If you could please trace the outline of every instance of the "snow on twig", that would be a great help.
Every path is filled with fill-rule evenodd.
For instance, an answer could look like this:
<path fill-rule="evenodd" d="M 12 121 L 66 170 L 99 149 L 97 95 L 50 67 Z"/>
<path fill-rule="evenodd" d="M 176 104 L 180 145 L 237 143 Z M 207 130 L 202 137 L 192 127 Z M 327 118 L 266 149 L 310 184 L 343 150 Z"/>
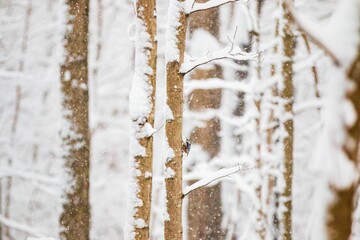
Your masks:
<path fill-rule="evenodd" d="M 212 174 L 208 177 L 206 177 L 200 180 L 189 186 L 187 186 L 183 192 L 183 197 L 187 196 L 187 195 L 193 191 L 206 186 L 210 184 L 215 181 L 220 179 L 234 174 L 244 169 L 239 164 L 238 166 L 226 169 L 222 169 Z"/>
<path fill-rule="evenodd" d="M 320 109 L 324 106 L 324 102 L 323 101 L 318 99 L 313 99 L 315 100 L 311 100 L 300 103 L 295 104 L 293 109 L 294 113 L 294 114 L 298 114 L 305 111 L 310 110 L 316 109 Z"/>
<path fill-rule="evenodd" d="M 189 14 L 200 11 L 215 8 L 229 3 L 238 2 L 246 3 L 249 1 L 247 0 L 211 0 L 204 3 L 198 3 L 194 0 L 187 0 L 185 3 L 185 11 L 188 15 Z"/>
<path fill-rule="evenodd" d="M 183 63 L 180 69 L 180 73 L 186 74 L 188 73 L 197 67 L 214 61 L 217 60 L 225 59 L 242 60 L 252 60 L 256 58 L 259 54 L 257 53 L 248 53 L 244 51 L 239 47 L 230 46 L 218 51 L 211 53 L 210 53 L 205 56 L 198 58 L 193 61 L 188 61 Z"/>

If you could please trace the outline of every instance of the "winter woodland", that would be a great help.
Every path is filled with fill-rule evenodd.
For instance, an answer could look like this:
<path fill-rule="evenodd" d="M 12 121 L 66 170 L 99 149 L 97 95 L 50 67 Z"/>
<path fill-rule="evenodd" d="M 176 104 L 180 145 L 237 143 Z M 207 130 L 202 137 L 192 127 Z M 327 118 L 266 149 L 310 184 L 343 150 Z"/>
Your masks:
<path fill-rule="evenodd" d="M 360 0 L 0 0 L 0 240 L 278 240 L 360 240 L 360 153 Z"/>

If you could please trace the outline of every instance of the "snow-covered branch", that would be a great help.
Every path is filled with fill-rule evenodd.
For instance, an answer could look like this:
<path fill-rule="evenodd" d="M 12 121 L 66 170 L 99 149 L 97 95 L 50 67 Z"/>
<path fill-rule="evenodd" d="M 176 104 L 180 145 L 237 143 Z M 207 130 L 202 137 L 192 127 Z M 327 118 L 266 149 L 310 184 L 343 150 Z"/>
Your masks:
<path fill-rule="evenodd" d="M 323 39 L 324 39 L 330 40 L 331 39 L 326 37 L 322 37 L 317 33 L 320 28 L 319 28 L 317 23 L 316 22 L 312 22 L 307 18 L 305 22 L 305 18 L 300 16 L 294 9 L 292 1 L 288 0 L 285 0 L 285 5 L 292 20 L 299 30 L 306 34 L 311 40 L 311 41 L 326 53 L 326 55 L 330 57 L 336 66 L 340 66 L 340 59 L 336 56 L 334 52 Z"/>
<path fill-rule="evenodd" d="M 241 117 L 236 117 L 232 116 L 230 117 L 225 113 L 216 109 L 209 109 L 199 112 L 188 111 L 184 112 L 184 117 L 190 119 L 200 121 L 207 121 L 214 118 L 217 118 L 224 122 L 233 126 L 241 127 L 245 127 L 251 120 L 253 116 L 249 114 L 245 115 Z"/>
<path fill-rule="evenodd" d="M 204 3 L 198 3 L 194 0 L 187 0 L 185 3 L 185 10 L 186 14 L 189 14 L 200 11 L 214 8 L 219 7 L 219 6 L 234 2 L 239 2 L 246 3 L 249 1 L 247 0 L 211 0 Z"/>
<path fill-rule="evenodd" d="M 215 52 L 207 54 L 206 56 L 201 57 L 194 60 L 187 61 L 183 63 L 180 69 L 180 73 L 186 74 L 188 73 L 197 67 L 214 61 L 223 59 L 244 60 L 251 60 L 255 59 L 258 55 L 258 53 L 248 53 L 244 51 L 239 47 L 235 46 L 231 46 Z"/>
<path fill-rule="evenodd" d="M 25 180 L 36 181 L 48 184 L 58 184 L 59 182 L 57 178 L 55 177 L 50 176 L 42 174 L 20 170 L 12 169 L 2 169 L 2 171 L 0 171 L 0 179 L 10 177 L 16 177 L 21 178 Z"/>
<path fill-rule="evenodd" d="M 324 106 L 324 102 L 323 101 L 318 99 L 314 99 L 314 100 L 307 101 L 300 103 L 295 104 L 293 109 L 294 113 L 294 114 L 298 114 L 305 111 L 310 110 L 316 109 L 320 109 Z"/>
<path fill-rule="evenodd" d="M 224 81 L 223 79 L 215 78 L 208 78 L 210 79 L 196 80 L 191 80 L 185 83 L 185 92 L 188 93 L 196 89 L 220 89 L 218 88 L 242 92 L 247 93 L 251 93 L 252 91 L 252 86 L 249 84 L 238 81 Z"/>
<path fill-rule="evenodd" d="M 202 187 L 204 187 L 214 182 L 215 181 L 220 179 L 234 174 L 242 170 L 242 168 L 240 165 L 238 166 L 226 169 L 222 169 L 218 171 L 217 171 L 209 176 L 200 180 L 189 186 L 187 186 L 183 192 L 183 197 L 187 196 L 189 193 Z"/>
<path fill-rule="evenodd" d="M 4 225 L 12 229 L 26 233 L 32 235 L 36 237 L 43 237 L 44 235 L 37 230 L 32 227 L 18 222 L 13 220 L 8 219 L 0 215 L 0 224 L 3 225 Z"/>

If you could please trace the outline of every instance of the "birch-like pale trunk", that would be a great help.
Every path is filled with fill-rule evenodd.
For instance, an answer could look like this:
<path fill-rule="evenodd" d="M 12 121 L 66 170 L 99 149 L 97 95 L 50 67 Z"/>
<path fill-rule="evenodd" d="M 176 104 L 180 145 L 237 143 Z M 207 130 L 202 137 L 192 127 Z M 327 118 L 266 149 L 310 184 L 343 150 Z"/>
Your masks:
<path fill-rule="evenodd" d="M 130 97 L 130 112 L 132 124 L 131 151 L 132 176 L 131 199 L 129 209 L 130 219 L 128 233 L 128 239 L 145 240 L 151 239 L 149 230 L 151 211 L 152 174 L 153 152 L 153 138 L 151 129 L 154 129 L 156 78 L 157 45 L 156 34 L 156 0 L 136 0 L 136 15 L 135 52 L 135 70 Z"/>
<path fill-rule="evenodd" d="M 166 139 L 168 144 L 167 157 L 165 164 L 166 212 L 167 215 L 164 223 L 165 231 L 164 230 L 165 240 L 178 240 L 182 239 L 182 160 L 183 155 L 182 148 L 183 105 L 184 100 L 183 95 L 183 84 L 184 76 L 180 71 L 180 67 L 184 60 L 185 43 L 187 23 L 187 19 L 184 8 L 184 0 L 171 0 L 169 8 L 167 36 L 166 70 L 167 116 L 167 120 L 165 125 Z"/>
<path fill-rule="evenodd" d="M 63 128 L 62 134 L 66 179 L 64 197 L 63 210 L 60 217 L 61 232 L 60 233 L 60 239 L 65 240 L 88 240 L 90 231 L 90 221 L 89 184 L 90 154 L 89 106 L 88 77 L 88 34 L 89 12 L 89 0 L 67 0 L 68 14 L 67 31 L 65 35 L 65 61 L 61 68 L 61 90 L 63 98 L 63 114 L 65 122 Z"/>
<path fill-rule="evenodd" d="M 293 60 L 296 44 L 296 38 L 292 30 L 291 21 L 291 17 L 284 3 L 282 6 L 284 14 L 282 19 L 283 23 L 281 31 L 283 51 L 282 73 L 283 85 L 279 90 L 283 102 L 284 100 L 283 107 L 284 115 L 285 119 L 280 119 L 280 129 L 285 132 L 286 136 L 282 139 L 283 143 L 283 159 L 284 173 L 283 173 L 285 184 L 284 190 L 281 195 L 284 206 L 283 215 L 281 220 L 282 234 L 282 240 L 292 240 L 292 190 L 293 168 L 293 157 L 294 135 L 293 112 L 294 91 L 293 84 L 293 73 L 294 75 L 293 66 L 294 60 Z"/>

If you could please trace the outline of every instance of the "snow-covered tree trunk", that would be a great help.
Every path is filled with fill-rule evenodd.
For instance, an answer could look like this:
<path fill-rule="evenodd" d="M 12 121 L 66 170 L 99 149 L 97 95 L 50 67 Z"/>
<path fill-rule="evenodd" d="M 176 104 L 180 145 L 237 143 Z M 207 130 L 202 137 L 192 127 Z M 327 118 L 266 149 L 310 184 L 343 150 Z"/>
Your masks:
<path fill-rule="evenodd" d="M 359 184 L 358 179 L 357 178 L 353 178 L 343 186 L 339 186 L 335 184 L 330 186 L 334 196 L 334 199 L 328 208 L 327 221 L 327 233 L 330 240 L 337 240 L 350 239 L 353 215 L 356 197 L 356 190 Z M 347 76 L 352 85 L 351 89 L 347 90 L 346 98 L 352 105 L 356 115 L 352 121 L 346 125 L 346 139 L 342 147 L 348 159 L 354 167 L 358 167 L 360 162 L 358 152 L 359 148 L 360 120 L 360 44 L 359 42 L 358 51 L 356 58 L 353 61 L 347 73 Z M 360 3 L 358 5 L 359 16 L 360 16 Z M 360 21 L 360 19 L 353 19 L 353 21 Z M 360 35 L 360 29 L 358 29 L 359 33 Z"/>
<path fill-rule="evenodd" d="M 257 234 L 258 238 L 264 240 L 266 236 L 266 213 L 263 204 L 263 199 L 267 197 L 263 195 L 263 187 L 264 175 L 262 170 L 263 166 L 263 160 L 261 155 L 263 146 L 262 139 L 261 121 L 262 111 L 262 101 L 263 93 L 259 92 L 255 92 L 254 102 L 257 112 L 255 120 L 256 126 L 256 150 L 257 154 L 256 159 L 256 164 L 258 177 L 258 181 L 256 185 L 256 191 L 258 199 L 258 203 L 256 206 L 256 212 L 255 216 L 256 220 L 255 230 Z M 250 34 L 255 38 L 256 46 L 256 51 L 260 53 L 261 41 L 261 17 L 263 5 L 263 1 L 259 0 L 255 4 L 256 16 L 256 29 Z M 260 59 L 261 55 L 260 54 L 256 67 L 256 77 L 257 81 L 265 81 L 262 78 L 262 63 Z"/>
<path fill-rule="evenodd" d="M 188 240 L 209 239 L 221 239 L 222 234 L 221 227 L 222 214 L 221 207 L 221 183 L 214 186 L 201 188 L 189 195 L 188 202 Z M 197 127 L 192 131 L 191 140 L 192 144 L 196 144 L 200 145 L 210 158 L 214 158 L 220 152 L 220 121 L 217 117 L 204 122 L 205 127 Z M 198 12 L 192 14 L 189 19 L 189 24 L 190 32 L 195 34 L 192 41 L 203 41 L 203 38 L 196 39 L 196 30 L 209 32 L 215 39 L 219 39 L 219 30 L 220 26 L 219 17 L 219 8 L 210 9 Z M 191 92 L 189 98 L 189 109 L 194 112 L 200 112 L 209 109 L 219 109 L 221 102 L 221 89 L 203 90 L 205 89 L 198 89 Z M 204 80 L 212 78 L 222 79 L 222 70 L 220 66 L 215 64 L 209 69 L 195 69 L 190 78 L 194 80 Z M 196 1 L 202 3 L 208 2 L 208 0 Z"/>
<path fill-rule="evenodd" d="M 61 231 L 60 238 L 66 240 L 89 240 L 90 224 L 89 183 L 90 149 L 89 112 L 88 73 L 88 34 L 89 12 L 89 0 L 67 0 L 66 2 L 68 9 L 68 19 L 65 37 L 65 61 L 61 68 L 61 90 L 63 97 L 63 114 L 65 121 L 62 133 L 66 178 L 64 197 L 63 211 L 60 217 Z"/>
<path fill-rule="evenodd" d="M 166 205 L 165 228 L 165 240 L 177 240 L 182 239 L 182 155 L 183 157 L 182 147 L 183 101 L 183 82 L 184 76 L 180 71 L 180 67 L 184 60 L 185 43 L 187 22 L 187 18 L 185 12 L 184 0 L 171 0 L 168 15 L 168 23 L 166 37 L 166 51 L 165 55 L 166 61 L 166 90 L 167 96 L 166 105 L 166 122 L 165 126 L 167 147 L 166 151 L 165 170 Z"/>
<path fill-rule="evenodd" d="M 282 19 L 283 23 L 281 24 L 283 53 L 282 72 L 282 86 L 279 87 L 280 95 L 283 102 L 283 116 L 280 117 L 280 131 L 282 131 L 283 153 L 284 188 L 281 197 L 281 201 L 284 205 L 283 213 L 281 221 L 282 229 L 282 235 L 284 240 L 292 240 L 292 190 L 293 168 L 293 155 L 294 135 L 293 112 L 294 91 L 293 84 L 293 73 L 294 75 L 293 66 L 294 61 L 293 59 L 295 51 L 296 39 L 291 26 L 291 18 L 285 5 L 281 4 L 284 14 Z"/>
<path fill-rule="evenodd" d="M 135 38 L 135 70 L 130 97 L 130 115 L 132 123 L 131 149 L 130 149 L 132 169 L 131 192 L 129 208 L 128 239 L 145 240 L 149 239 L 150 233 L 149 234 L 151 206 L 152 178 L 153 148 L 153 141 L 155 109 L 156 73 L 157 50 L 156 29 L 156 0 L 136 0 L 136 21 L 135 25 L 136 29 Z"/>
<path fill-rule="evenodd" d="M 269 163 L 270 167 L 277 174 L 268 174 L 268 187 L 269 185 L 267 200 L 267 204 L 271 207 L 269 211 L 267 217 L 269 222 L 271 222 L 271 226 L 273 230 L 273 234 L 274 238 L 278 238 L 280 229 L 279 228 L 279 218 L 278 214 L 279 208 L 279 192 L 277 186 L 278 180 L 279 164 L 273 160 Z M 278 128 L 279 120 L 279 116 L 276 116 L 277 113 L 274 108 L 275 108 L 274 104 L 270 102 L 268 103 L 272 106 L 269 110 L 268 120 L 267 124 L 269 126 L 266 131 L 266 152 L 271 156 L 278 154 L 277 149 L 275 146 L 275 138 Z M 268 90 L 268 93 L 271 99 L 279 97 L 279 93 L 277 83 Z M 271 70 L 270 76 L 274 77 L 279 74 L 278 63 L 274 61 L 271 65 L 270 72 Z M 274 38 L 277 39 L 279 38 L 279 17 L 275 21 L 275 25 Z M 276 43 L 272 50 L 272 54 L 278 56 L 279 49 L 279 45 Z M 278 3 L 276 7 L 279 7 Z"/>

